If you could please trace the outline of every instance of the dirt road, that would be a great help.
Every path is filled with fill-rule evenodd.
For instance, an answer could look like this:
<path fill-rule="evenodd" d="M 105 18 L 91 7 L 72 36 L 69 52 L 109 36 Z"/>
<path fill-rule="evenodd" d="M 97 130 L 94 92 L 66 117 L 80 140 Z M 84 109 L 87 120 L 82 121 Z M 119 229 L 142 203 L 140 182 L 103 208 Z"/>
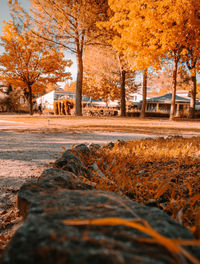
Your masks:
<path fill-rule="evenodd" d="M 26 181 L 31 179 L 34 180 L 39 176 L 43 170 L 51 166 L 51 164 L 64 150 L 64 148 L 70 148 L 74 145 L 84 143 L 88 144 L 91 143 L 104 144 L 113 141 L 113 142 L 121 139 L 126 140 L 130 140 L 134 138 L 141 138 L 149 135 L 136 135 L 125 133 L 117 133 L 119 132 L 111 133 L 102 132 L 90 133 L 77 133 L 73 132 L 61 133 L 43 133 L 39 132 L 35 133 L 27 132 L 15 132 L 11 130 L 12 123 L 5 124 L 10 131 L 0 131 L 0 253 L 4 247 L 12 236 L 21 220 L 17 214 L 16 201 L 17 193 L 21 185 Z"/>
<path fill-rule="evenodd" d="M 90 133 L 77 133 L 73 132 L 63 133 L 34 133 L 26 132 L 0 131 L 0 188 L 6 185 L 10 186 L 14 185 L 19 187 L 25 178 L 38 175 L 38 173 L 56 159 L 64 149 L 71 148 L 72 145 L 84 143 L 88 144 L 91 143 L 104 144 L 113 141 L 113 142 L 121 139 L 126 140 L 130 140 L 136 138 L 141 138 L 148 137 L 148 135 L 138 135 L 127 133 L 121 133 L 117 132 L 111 133 L 102 132 Z"/>

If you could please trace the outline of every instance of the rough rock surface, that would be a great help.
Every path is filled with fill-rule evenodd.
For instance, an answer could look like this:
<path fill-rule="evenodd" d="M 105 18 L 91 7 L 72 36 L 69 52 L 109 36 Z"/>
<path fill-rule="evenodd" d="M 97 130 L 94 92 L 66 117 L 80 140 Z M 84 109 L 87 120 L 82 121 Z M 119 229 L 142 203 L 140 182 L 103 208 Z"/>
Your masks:
<path fill-rule="evenodd" d="M 84 164 L 81 159 L 80 154 L 87 155 L 91 154 L 89 149 L 86 145 L 82 144 L 81 144 L 74 149 L 65 151 L 62 156 L 58 159 L 56 160 L 55 165 L 58 168 L 62 168 L 63 170 L 71 172 L 78 176 L 86 176 L 87 178 L 91 178 L 92 176 L 89 170 L 86 169 Z"/>
<path fill-rule="evenodd" d="M 156 242 L 150 243 L 143 239 L 149 238 L 146 234 L 141 232 L 136 229 L 120 225 L 115 226 L 97 225 L 91 225 L 86 222 L 80 225 L 69 224 L 63 223 L 64 220 L 75 219 L 82 220 L 115 217 L 131 220 L 145 219 L 155 231 L 166 237 L 171 238 L 194 239 L 193 235 L 184 227 L 177 223 L 162 211 L 157 208 L 145 206 L 129 199 L 110 192 L 96 190 L 92 185 L 83 183 L 80 177 L 86 169 L 78 154 L 84 153 L 89 156 L 89 149 L 83 146 L 79 146 L 72 152 L 68 151 L 63 154 L 62 158 L 56 161 L 57 166 L 62 168 L 53 168 L 43 172 L 37 183 L 27 183 L 22 186 L 18 195 L 18 205 L 20 213 L 25 219 L 23 226 L 19 228 L 15 235 L 9 244 L 3 256 L 3 263 L 6 264 L 18 263 L 23 264 L 39 264 L 48 263 L 52 264 L 77 263 L 107 263 L 111 264 L 140 263 L 164 263 L 190 263 L 183 255 L 177 254 L 173 254 L 164 246 Z M 191 247 L 186 249 L 198 259 L 200 255 L 197 247 Z"/>
<path fill-rule="evenodd" d="M 52 168 L 53 169 L 48 169 L 44 171 L 38 180 L 38 183 L 33 182 L 25 183 L 21 188 L 18 194 L 18 202 L 19 214 L 25 218 L 26 218 L 28 211 L 29 207 L 36 203 L 36 204 L 40 204 L 40 196 L 42 197 L 43 195 L 49 197 L 51 200 L 51 196 L 57 192 L 59 190 L 63 190 L 61 189 L 68 190 L 89 190 L 94 188 L 86 183 L 82 183 L 78 177 L 72 173 L 60 169 Z"/>

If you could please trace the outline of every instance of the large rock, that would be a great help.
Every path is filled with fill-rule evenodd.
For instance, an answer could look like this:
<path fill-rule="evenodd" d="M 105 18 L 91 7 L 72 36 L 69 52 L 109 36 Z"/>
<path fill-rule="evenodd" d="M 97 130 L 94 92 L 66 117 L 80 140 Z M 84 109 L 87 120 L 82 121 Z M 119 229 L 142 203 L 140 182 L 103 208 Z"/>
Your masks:
<path fill-rule="evenodd" d="M 38 180 L 38 183 L 34 183 L 30 182 L 23 184 L 18 194 L 18 206 L 20 215 L 26 218 L 30 205 L 34 206 L 40 204 L 40 197 L 46 196 L 44 197 L 51 199 L 52 195 L 57 193 L 57 191 L 62 189 L 67 190 L 65 189 L 74 190 L 87 190 L 94 189 L 92 186 L 82 182 L 81 179 L 74 174 L 70 172 L 55 168 L 51 168 L 44 171 Z"/>
<path fill-rule="evenodd" d="M 77 149 L 69 150 L 65 151 L 61 157 L 56 160 L 55 164 L 54 164 L 56 168 L 59 168 L 73 173 L 78 176 L 83 176 L 90 179 L 92 176 L 89 170 L 87 169 L 82 161 L 81 156 L 81 154 L 89 155 L 90 151 L 87 147 L 84 148 L 85 145 L 80 145 L 75 148 Z"/>
<path fill-rule="evenodd" d="M 90 263 L 108 264 L 149 263 L 159 264 L 163 263 L 191 263 L 182 256 L 173 254 L 162 245 L 156 242 L 150 243 L 141 240 L 149 237 L 146 234 L 132 228 L 123 225 L 111 226 L 101 225 L 103 226 L 85 224 L 79 225 L 74 225 L 66 224 L 62 221 L 69 219 L 95 219 L 111 217 L 116 217 L 130 220 L 137 219 L 144 219 L 159 233 L 169 238 L 176 238 L 193 239 L 192 234 L 162 211 L 156 208 L 147 207 L 131 200 L 110 192 L 100 191 L 95 190 L 92 186 L 81 182 L 79 178 L 72 173 L 66 172 L 59 169 L 51 169 L 44 172 L 37 183 L 24 184 L 19 193 L 19 209 L 25 220 L 23 226 L 18 230 L 8 246 L 4 254 L 3 259 L 3 264 L 39 264 Z M 196 258 L 200 257 L 197 248 L 188 249 Z"/>

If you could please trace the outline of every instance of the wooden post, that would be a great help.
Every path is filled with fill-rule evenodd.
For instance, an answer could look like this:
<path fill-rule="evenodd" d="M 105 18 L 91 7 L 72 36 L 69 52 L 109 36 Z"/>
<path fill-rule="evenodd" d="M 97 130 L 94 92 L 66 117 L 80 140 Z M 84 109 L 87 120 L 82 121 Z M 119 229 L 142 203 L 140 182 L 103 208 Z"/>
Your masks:
<path fill-rule="evenodd" d="M 156 107 L 156 111 L 159 112 L 159 103 L 157 103 Z"/>
<path fill-rule="evenodd" d="M 181 104 L 177 103 L 177 107 L 176 116 L 179 117 L 180 117 L 180 105 Z"/>

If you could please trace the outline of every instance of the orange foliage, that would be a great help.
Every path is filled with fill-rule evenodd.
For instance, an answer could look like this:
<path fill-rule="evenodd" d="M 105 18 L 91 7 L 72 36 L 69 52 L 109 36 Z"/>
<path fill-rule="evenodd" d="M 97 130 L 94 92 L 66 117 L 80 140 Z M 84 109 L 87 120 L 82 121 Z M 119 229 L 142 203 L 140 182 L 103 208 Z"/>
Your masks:
<path fill-rule="evenodd" d="M 31 21 L 34 25 L 38 35 L 47 40 L 63 47 L 71 52 L 76 53 L 77 65 L 77 75 L 76 100 L 75 115 L 82 115 L 82 106 L 81 101 L 83 73 L 83 54 L 85 46 L 95 42 L 98 35 L 102 33 L 96 28 L 96 21 L 100 20 L 104 20 L 108 6 L 107 1 L 75 0 L 58 1 L 46 0 L 30 0 L 30 2 L 32 7 L 31 12 L 34 18 Z M 19 17 L 23 14 L 29 16 L 25 11 L 24 13 L 18 4 L 19 0 L 15 0 L 13 5 L 14 11 Z"/>
<path fill-rule="evenodd" d="M 67 82 L 64 87 L 64 91 L 66 91 L 75 92 L 76 90 L 76 81 L 69 83 Z"/>
<path fill-rule="evenodd" d="M 5 51 L 1 57 L 0 55 L 0 63 L 2 67 L 1 70 L 3 79 L 7 81 L 7 83 L 16 84 L 17 83 L 23 87 L 27 87 L 29 83 L 32 86 L 33 90 L 37 91 L 41 89 L 45 86 L 50 82 L 54 83 L 60 81 L 62 81 L 70 77 L 70 73 L 65 73 L 65 67 L 70 66 L 72 62 L 64 59 L 64 54 L 54 47 L 48 45 L 38 37 L 33 34 L 25 28 L 21 33 L 19 31 L 12 21 L 8 21 L 4 28 L 2 40 L 2 44 L 4 47 Z"/>
<path fill-rule="evenodd" d="M 50 46 L 29 30 L 30 24 L 29 27 L 24 22 L 23 29 L 19 30 L 15 24 L 11 21 L 8 21 L 5 26 L 3 33 L 3 37 L 1 37 L 3 48 L 4 46 L 5 51 L 0 57 L 0 70 L 3 80 L 15 87 L 20 87 L 24 89 L 24 91 L 28 92 L 30 104 L 32 103 L 32 94 L 40 92 L 44 90 L 46 86 L 49 82 L 54 83 L 70 78 L 70 73 L 65 72 L 65 67 L 70 66 L 72 62 L 70 60 L 66 60 L 63 53 L 59 51 L 56 47 Z"/>
<path fill-rule="evenodd" d="M 113 30 L 118 33 L 113 37 L 112 44 L 118 51 L 135 58 L 134 59 L 132 66 L 134 70 L 138 70 L 145 69 L 150 66 L 154 66 L 155 69 L 162 69 L 163 61 L 173 63 L 172 86 L 172 102 L 171 106 L 170 119 L 174 120 L 175 110 L 175 98 L 176 92 L 177 74 L 179 63 L 181 59 L 188 62 L 192 61 L 191 70 L 191 77 L 195 75 L 197 58 L 199 57 L 199 35 L 200 23 L 199 14 L 200 2 L 193 0 L 178 0 L 174 1 L 168 0 L 162 1 L 142 0 L 138 1 L 116 0 L 110 0 L 109 3 L 114 15 L 108 21 L 99 25 Z M 194 88 L 194 94 L 196 93 Z"/>

